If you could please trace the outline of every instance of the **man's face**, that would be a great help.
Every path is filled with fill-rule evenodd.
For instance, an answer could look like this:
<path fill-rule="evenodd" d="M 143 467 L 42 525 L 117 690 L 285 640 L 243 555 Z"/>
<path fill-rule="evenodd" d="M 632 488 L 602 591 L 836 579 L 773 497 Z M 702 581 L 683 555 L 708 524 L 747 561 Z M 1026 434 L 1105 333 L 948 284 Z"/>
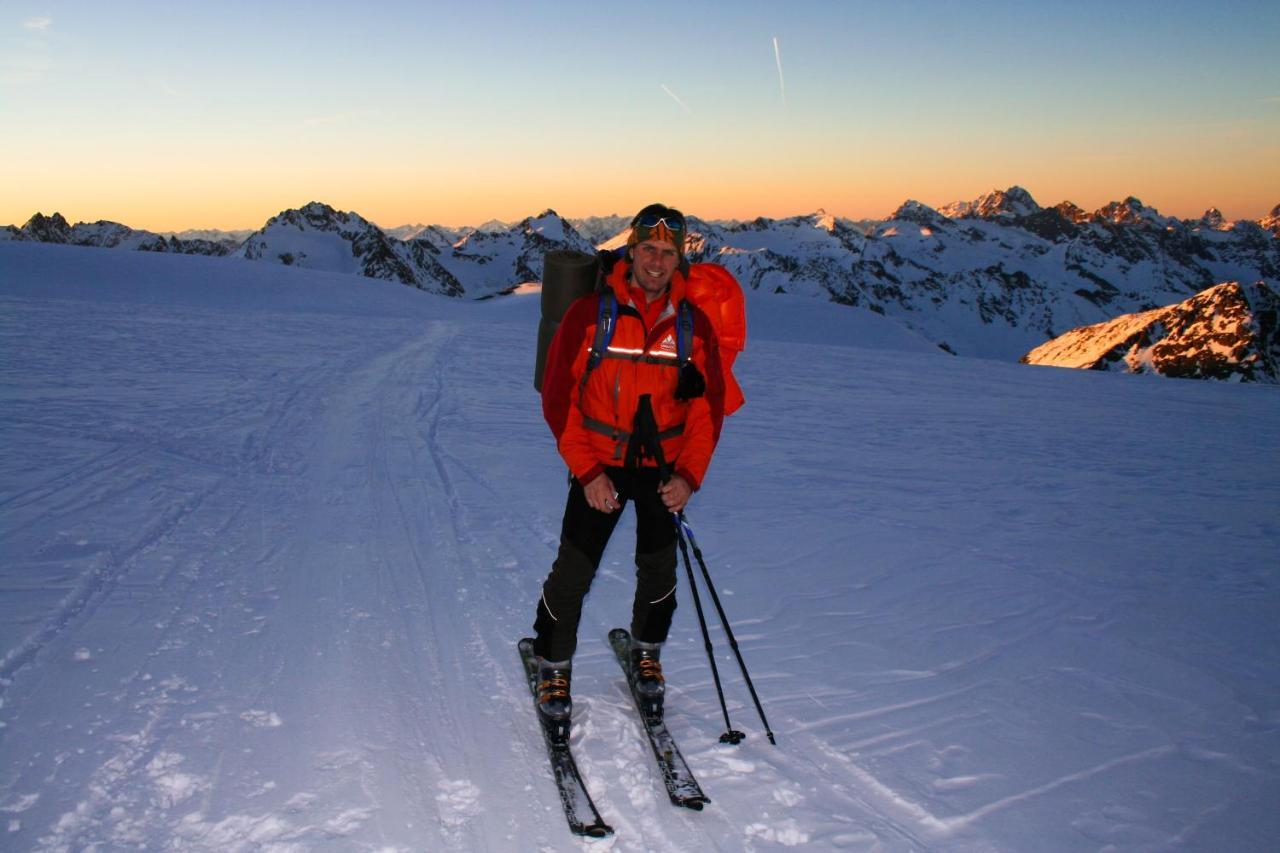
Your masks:
<path fill-rule="evenodd" d="M 678 253 L 674 244 L 663 240 L 650 239 L 636 244 L 632 249 L 633 257 L 632 277 L 634 284 L 646 293 L 649 301 L 659 298 L 664 294 L 679 263 Z"/>

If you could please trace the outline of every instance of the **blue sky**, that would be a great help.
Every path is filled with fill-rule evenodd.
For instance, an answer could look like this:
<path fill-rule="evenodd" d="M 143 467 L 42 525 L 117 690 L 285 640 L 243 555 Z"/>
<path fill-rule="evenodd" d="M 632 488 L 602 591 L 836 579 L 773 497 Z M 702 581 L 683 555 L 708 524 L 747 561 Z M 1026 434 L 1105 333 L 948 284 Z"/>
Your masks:
<path fill-rule="evenodd" d="M 220 3 L 216 7 L 169 3 L 15 3 L 0 10 L 0 112 L 7 128 L 0 139 L 0 221 L 22 221 L 37 209 L 83 219 L 112 218 L 145 228 L 255 227 L 280 209 L 319 199 L 389 225 L 418 220 L 451 224 L 528 215 L 549 206 L 566 215 L 625 212 L 660 197 L 705 216 L 791 215 L 821 207 L 848 216 L 883 216 L 908 196 L 935 205 L 1017 183 L 1048 205 L 1069 198 L 1087 209 L 1133 194 L 1171 214 L 1191 216 L 1214 204 L 1231 216 L 1260 216 L 1280 200 L 1280 82 L 1271 59 L 1280 40 L 1280 3 L 916 3 L 901 7 L 878 3 L 573 3 Z"/>

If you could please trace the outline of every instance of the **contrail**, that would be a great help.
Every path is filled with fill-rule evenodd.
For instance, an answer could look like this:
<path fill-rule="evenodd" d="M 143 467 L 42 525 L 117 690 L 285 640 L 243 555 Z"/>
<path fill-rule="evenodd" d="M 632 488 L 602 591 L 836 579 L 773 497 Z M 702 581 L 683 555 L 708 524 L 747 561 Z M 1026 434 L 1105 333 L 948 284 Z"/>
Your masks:
<path fill-rule="evenodd" d="M 778 40 L 776 36 L 772 40 L 778 72 L 782 102 L 786 106 L 785 81 L 784 80 Z"/>
<path fill-rule="evenodd" d="M 668 88 L 666 84 L 660 84 L 663 91 L 673 99 L 687 113 L 691 114 L 691 111 L 687 105 L 673 92 Z"/>

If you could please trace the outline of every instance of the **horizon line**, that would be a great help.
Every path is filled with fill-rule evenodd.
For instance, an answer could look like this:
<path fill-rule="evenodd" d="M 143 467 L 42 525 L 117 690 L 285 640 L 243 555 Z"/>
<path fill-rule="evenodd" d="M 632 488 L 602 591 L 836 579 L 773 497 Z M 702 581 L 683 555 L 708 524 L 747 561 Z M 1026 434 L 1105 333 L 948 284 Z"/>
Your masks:
<path fill-rule="evenodd" d="M 20 229 L 35 216 L 60 216 L 71 225 L 107 222 L 123 225 L 137 231 L 148 231 L 162 235 L 173 235 L 190 231 L 210 231 L 228 233 L 259 230 L 272 218 L 288 211 L 299 210 L 313 204 L 319 204 L 340 213 L 357 215 L 384 231 L 409 227 L 437 227 L 453 229 L 477 228 L 495 221 L 508 225 L 552 213 L 564 220 L 581 220 L 597 218 L 628 218 L 629 214 L 616 213 L 577 215 L 565 215 L 551 206 L 544 207 L 538 212 L 510 219 L 493 216 L 478 223 L 450 224 L 443 222 L 406 221 L 396 225 L 385 225 L 353 208 L 345 209 L 314 198 L 304 204 L 279 210 L 266 216 L 259 225 L 240 227 L 198 226 L 159 229 L 134 226 L 121 219 L 89 219 L 76 217 L 74 222 L 56 209 L 49 213 L 37 210 L 22 220 L 0 225 Z M 804 212 L 778 216 L 759 215 L 748 217 L 687 215 L 710 223 L 749 222 L 764 219 L 775 221 L 821 215 L 858 223 L 887 222 L 897 210 L 909 203 L 921 204 L 935 211 L 953 205 L 971 203 L 991 193 L 1021 189 L 1035 200 L 1033 195 L 1018 184 L 1006 188 L 989 190 L 972 199 L 960 199 L 934 205 L 909 196 L 884 216 L 852 216 L 829 212 L 826 207 L 820 206 Z M 1050 209 L 1065 204 L 1071 204 L 1091 214 L 1097 213 L 1110 204 L 1122 204 L 1132 199 L 1161 215 L 1186 221 L 1196 221 L 1212 210 L 1217 210 L 1227 222 L 1246 221 L 1256 222 L 1280 211 L 1280 201 L 1256 217 L 1247 216 L 1229 217 L 1216 205 L 1211 204 L 1205 207 L 1199 216 L 1183 216 L 1165 213 L 1156 205 L 1149 204 L 1131 194 L 1109 201 L 1093 209 L 1065 199 L 1051 206 L 1035 202 L 1043 209 Z"/>

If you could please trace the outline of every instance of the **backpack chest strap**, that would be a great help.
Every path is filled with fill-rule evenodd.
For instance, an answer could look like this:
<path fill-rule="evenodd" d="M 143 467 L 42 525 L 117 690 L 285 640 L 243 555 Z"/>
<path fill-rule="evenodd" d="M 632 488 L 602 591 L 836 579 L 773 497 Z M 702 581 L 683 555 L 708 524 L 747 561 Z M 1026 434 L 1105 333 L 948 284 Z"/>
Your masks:
<path fill-rule="evenodd" d="M 615 442 L 614 460 L 622 460 L 624 451 L 632 436 L 632 432 L 611 424 L 588 417 L 584 415 L 582 419 L 584 428 L 596 433 L 607 436 Z M 657 437 L 660 442 L 682 435 L 685 427 L 684 423 L 680 423 L 659 432 Z"/>

